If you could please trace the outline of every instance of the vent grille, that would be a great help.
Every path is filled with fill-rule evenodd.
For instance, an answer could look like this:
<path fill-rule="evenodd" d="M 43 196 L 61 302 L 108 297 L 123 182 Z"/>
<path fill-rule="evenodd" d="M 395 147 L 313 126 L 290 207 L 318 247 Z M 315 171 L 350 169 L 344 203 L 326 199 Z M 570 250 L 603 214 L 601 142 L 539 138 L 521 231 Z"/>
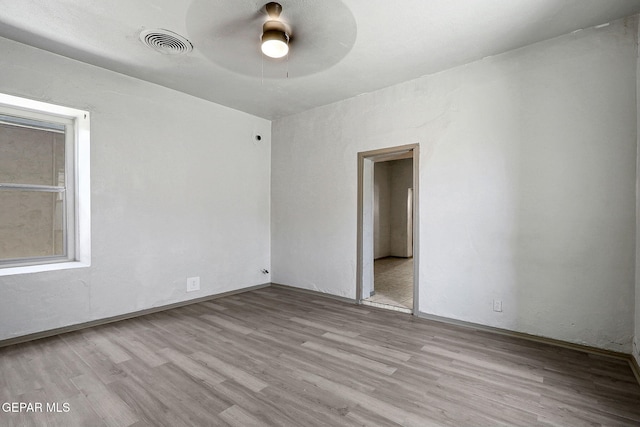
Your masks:
<path fill-rule="evenodd" d="M 186 54 L 192 51 L 193 45 L 185 38 L 168 30 L 162 29 L 152 29 L 150 30 L 143 30 L 140 34 L 140 40 L 147 46 L 163 54 L 177 55 Z"/>

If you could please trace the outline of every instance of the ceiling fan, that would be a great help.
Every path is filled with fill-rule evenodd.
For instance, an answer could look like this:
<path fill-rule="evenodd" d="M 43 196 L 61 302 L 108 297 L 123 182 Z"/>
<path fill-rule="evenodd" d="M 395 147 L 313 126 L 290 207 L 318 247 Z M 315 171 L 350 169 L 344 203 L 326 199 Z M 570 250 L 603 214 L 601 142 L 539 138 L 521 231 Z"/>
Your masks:
<path fill-rule="evenodd" d="M 355 18 L 348 7 L 340 0 L 282 0 L 264 3 L 259 0 L 192 0 L 186 15 L 186 30 L 197 51 L 214 63 L 233 72 L 261 79 L 282 79 L 288 77 L 295 78 L 313 74 L 332 67 L 347 55 L 355 43 L 357 34 Z"/>
<path fill-rule="evenodd" d="M 263 32 L 261 38 L 261 52 L 271 58 L 281 58 L 287 55 L 289 51 L 290 32 L 287 29 L 285 23 L 280 20 L 280 16 L 282 12 L 282 6 L 276 2 L 269 2 L 264 6 L 269 18 L 263 25 Z"/>

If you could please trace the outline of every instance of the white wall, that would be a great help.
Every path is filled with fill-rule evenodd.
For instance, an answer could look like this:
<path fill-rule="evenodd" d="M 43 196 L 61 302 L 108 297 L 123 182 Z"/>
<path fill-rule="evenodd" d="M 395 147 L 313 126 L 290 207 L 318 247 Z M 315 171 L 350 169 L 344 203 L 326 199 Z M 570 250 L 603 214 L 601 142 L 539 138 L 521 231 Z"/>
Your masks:
<path fill-rule="evenodd" d="M 276 121 L 273 126 L 272 169 L 272 262 L 274 282 L 355 298 L 356 281 L 356 238 L 357 152 L 420 142 L 420 308 L 421 312 L 630 353 L 633 333 L 634 301 L 636 110 L 636 18 L 632 18 L 601 28 L 582 31 Z M 492 299 L 504 300 L 503 313 L 492 312 Z"/>
<path fill-rule="evenodd" d="M 413 168 L 411 159 L 383 161 L 374 163 L 374 259 L 391 256 L 396 257 L 408 257 L 412 254 L 408 249 L 408 235 L 407 198 L 408 190 L 413 184 Z"/>
<path fill-rule="evenodd" d="M 7 338 L 126 313 L 269 282 L 271 278 L 260 273 L 262 268 L 270 269 L 270 123 L 262 119 L 148 83 L 74 61 L 0 38 L 0 92 L 91 111 L 92 264 L 90 268 L 15 276 L 0 276 L 0 339 Z M 186 277 L 201 276 L 201 291 L 186 294 Z M 262 133 L 263 139 L 259 143 L 254 140 L 254 133 Z"/>
<path fill-rule="evenodd" d="M 373 213 L 374 217 L 374 259 L 390 256 L 392 252 L 391 247 L 391 228 L 392 206 L 391 201 L 392 197 L 391 190 L 390 162 L 379 162 L 374 164 L 374 209 Z"/>
<path fill-rule="evenodd" d="M 412 256 L 409 250 L 409 236 L 412 232 L 409 228 L 408 191 L 413 185 L 413 159 L 404 159 L 400 160 L 390 161 L 391 181 L 391 225 L 390 229 L 391 251 L 391 256 L 400 257 L 407 257 Z"/>

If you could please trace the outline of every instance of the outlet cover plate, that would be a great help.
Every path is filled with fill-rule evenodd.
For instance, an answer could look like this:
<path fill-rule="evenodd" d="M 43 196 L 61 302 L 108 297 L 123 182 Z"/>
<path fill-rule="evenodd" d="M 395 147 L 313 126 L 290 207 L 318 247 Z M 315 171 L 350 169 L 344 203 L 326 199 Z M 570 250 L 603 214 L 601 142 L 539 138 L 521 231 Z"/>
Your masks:
<path fill-rule="evenodd" d="M 200 277 L 189 277 L 191 278 L 187 278 L 187 292 L 191 292 L 200 290 Z"/>
<path fill-rule="evenodd" d="M 502 301 L 500 300 L 493 300 L 493 311 L 496 312 L 502 312 Z"/>

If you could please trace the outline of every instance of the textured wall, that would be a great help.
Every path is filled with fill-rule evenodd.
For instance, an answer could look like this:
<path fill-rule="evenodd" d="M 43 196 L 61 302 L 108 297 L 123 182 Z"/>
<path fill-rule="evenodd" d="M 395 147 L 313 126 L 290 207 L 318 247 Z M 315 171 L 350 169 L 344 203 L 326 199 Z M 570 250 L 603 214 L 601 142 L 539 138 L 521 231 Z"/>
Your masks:
<path fill-rule="evenodd" d="M 420 310 L 426 313 L 630 353 L 633 333 L 634 301 L 636 113 L 636 17 L 599 28 L 591 28 L 273 122 L 272 177 L 272 260 L 275 282 L 354 298 L 356 288 L 357 152 L 420 142 L 420 277 Z M 492 300 L 503 300 L 504 312 L 492 312 Z"/>
<path fill-rule="evenodd" d="M 374 218 L 374 259 L 391 256 L 392 252 L 391 247 L 391 217 L 392 215 L 390 162 L 379 162 L 374 164 L 374 208 L 373 212 Z"/>
<path fill-rule="evenodd" d="M 391 223 L 390 232 L 391 256 L 400 257 L 407 257 L 412 256 L 408 249 L 409 241 L 408 239 L 411 232 L 409 229 L 408 206 L 408 189 L 412 188 L 413 184 L 413 163 L 412 159 L 404 159 L 390 162 L 391 180 Z"/>
<path fill-rule="evenodd" d="M 407 257 L 412 255 L 408 250 L 408 244 L 407 190 L 413 186 L 413 168 L 411 159 L 385 161 L 374 163 L 374 259 L 390 256 L 397 257 Z"/>
<path fill-rule="evenodd" d="M 269 282 L 270 277 L 261 273 L 262 268 L 270 269 L 270 125 L 268 121 L 123 75 L 87 65 L 0 38 L 0 92 L 91 111 L 92 264 L 90 268 L 0 277 L 0 339 L 126 313 Z M 201 291 L 186 294 L 186 277 L 201 277 Z M 255 141 L 253 133 L 262 133 L 262 142 Z"/>

